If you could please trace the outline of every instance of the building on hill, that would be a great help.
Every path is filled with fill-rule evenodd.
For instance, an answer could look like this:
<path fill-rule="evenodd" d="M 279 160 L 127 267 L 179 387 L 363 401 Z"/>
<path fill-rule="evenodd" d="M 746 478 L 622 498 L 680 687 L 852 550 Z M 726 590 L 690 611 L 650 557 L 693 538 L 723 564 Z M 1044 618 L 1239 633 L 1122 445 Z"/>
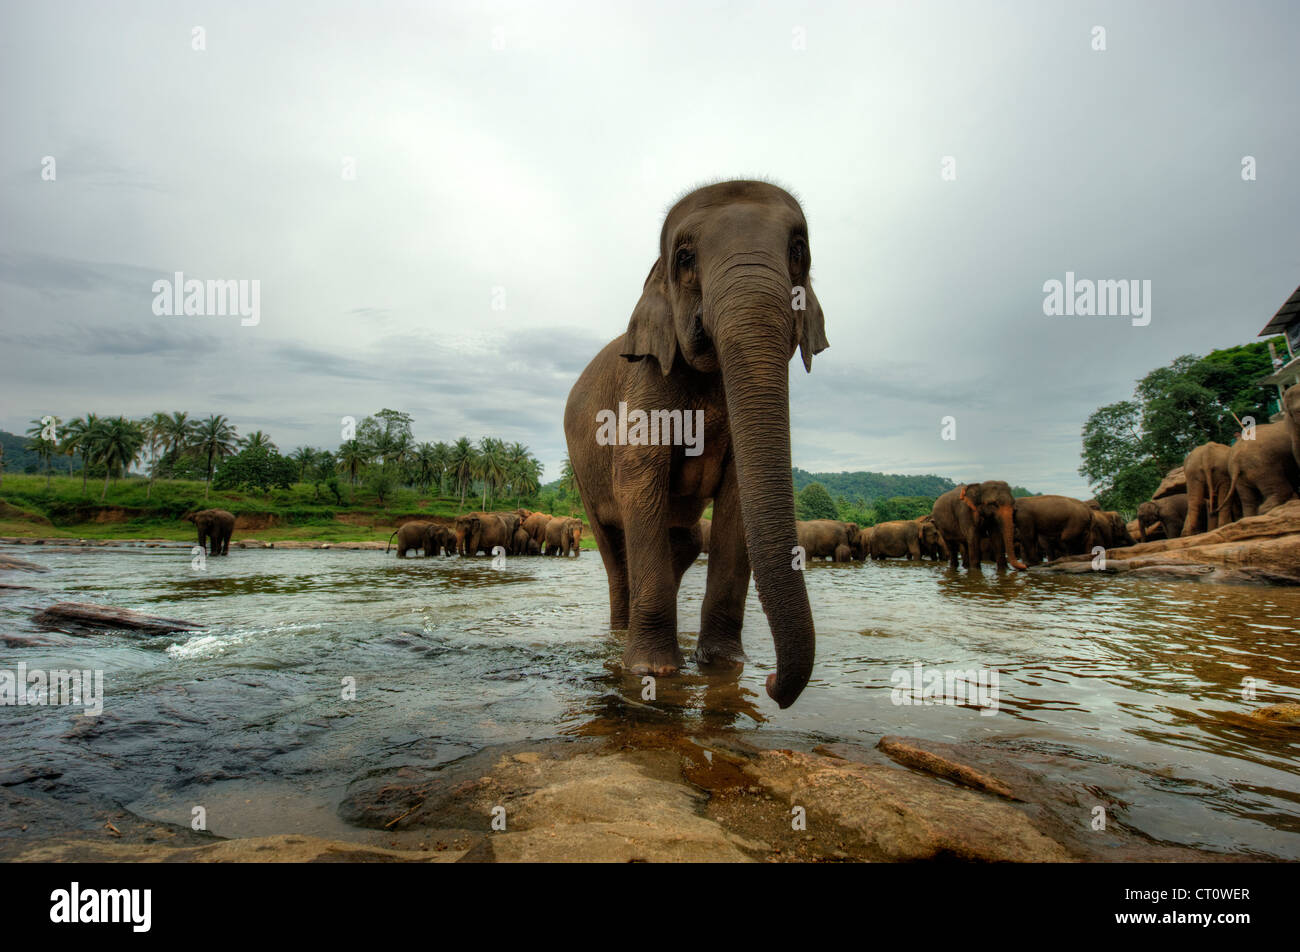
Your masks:
<path fill-rule="evenodd" d="M 1281 396 L 1286 389 L 1300 382 L 1300 287 L 1298 287 L 1260 332 L 1259 336 L 1283 335 L 1286 342 L 1286 354 L 1277 354 L 1270 342 L 1270 352 L 1273 358 L 1273 373 L 1259 381 L 1261 386 L 1276 386 L 1278 395 L 1269 403 L 1271 423 L 1281 419 Z"/>

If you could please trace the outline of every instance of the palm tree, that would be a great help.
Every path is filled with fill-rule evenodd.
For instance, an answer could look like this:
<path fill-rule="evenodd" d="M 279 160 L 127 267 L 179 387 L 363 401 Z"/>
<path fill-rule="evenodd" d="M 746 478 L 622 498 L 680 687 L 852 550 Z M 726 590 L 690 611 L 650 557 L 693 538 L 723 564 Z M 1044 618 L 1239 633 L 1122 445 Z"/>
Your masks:
<path fill-rule="evenodd" d="M 338 462 L 338 469 L 348 475 L 353 486 L 357 483 L 360 470 L 369 462 L 371 454 L 368 448 L 360 441 L 354 438 L 345 442 L 340 445 L 337 456 Z"/>
<path fill-rule="evenodd" d="M 151 462 L 147 487 L 146 500 L 151 498 L 152 486 L 158 470 L 160 459 L 160 452 L 167 442 L 169 437 L 169 425 L 170 419 L 165 412 L 156 412 L 141 423 L 145 439 L 145 445 L 148 450 Z"/>
<path fill-rule="evenodd" d="M 432 443 L 425 442 L 418 445 L 412 457 L 415 481 L 421 490 L 426 490 L 433 481 L 439 472 L 436 450 Z"/>
<path fill-rule="evenodd" d="M 317 458 L 317 451 L 312 448 L 303 446 L 297 448 L 290 454 L 289 459 L 299 464 L 300 470 L 299 482 L 304 482 L 306 479 L 306 473 L 308 468 L 313 465 Z"/>
<path fill-rule="evenodd" d="M 174 411 L 168 418 L 164 428 L 166 453 L 173 458 L 191 448 L 197 421 L 191 421 L 187 412 Z"/>
<path fill-rule="evenodd" d="M 87 493 L 88 462 L 91 452 L 94 435 L 99 432 L 101 422 L 95 413 L 88 413 L 84 418 L 78 417 L 70 421 L 64 429 L 63 451 L 70 456 L 75 454 L 81 458 L 83 476 L 82 495 Z"/>
<path fill-rule="evenodd" d="M 237 444 L 240 449 L 252 449 L 263 448 L 273 451 L 278 452 L 278 448 L 263 431 L 259 430 L 237 440 Z"/>
<path fill-rule="evenodd" d="M 105 481 L 101 498 L 102 503 L 106 498 L 110 477 L 120 467 L 124 475 L 140 455 L 146 439 L 143 426 L 122 416 L 118 416 L 102 422 L 95 441 L 95 461 L 105 466 Z"/>
<path fill-rule="evenodd" d="M 449 467 L 455 480 L 460 496 L 459 508 L 463 509 L 465 493 L 473 478 L 477 454 L 472 444 L 467 437 L 460 437 L 451 448 L 449 454 Z"/>
<path fill-rule="evenodd" d="M 563 458 L 561 466 L 560 487 L 568 493 L 578 496 L 578 489 L 574 472 L 567 453 Z"/>
<path fill-rule="evenodd" d="M 495 495 L 496 490 L 504 484 L 507 472 L 506 468 L 507 458 L 504 444 L 496 438 L 485 437 L 480 440 L 477 470 L 476 474 L 482 482 L 483 496 L 483 507 L 486 511 L 488 498 Z"/>
<path fill-rule="evenodd" d="M 444 442 L 439 441 L 433 445 L 434 458 L 438 473 L 438 496 L 445 494 L 445 476 L 450 464 L 451 448 Z"/>
<path fill-rule="evenodd" d="M 59 451 L 57 438 L 58 428 L 61 424 L 60 418 L 48 416 L 43 418 L 30 421 L 34 424 L 26 431 L 26 435 L 32 438 L 27 445 L 27 449 L 35 452 L 44 463 L 47 479 L 47 492 L 50 488 L 52 457 Z M 54 434 L 53 438 L 44 435 L 52 426 Z"/>
<path fill-rule="evenodd" d="M 235 429 L 224 415 L 212 415 L 195 425 L 192 448 L 206 463 L 205 499 L 207 500 L 216 464 L 220 459 L 234 454 L 238 437 Z"/>

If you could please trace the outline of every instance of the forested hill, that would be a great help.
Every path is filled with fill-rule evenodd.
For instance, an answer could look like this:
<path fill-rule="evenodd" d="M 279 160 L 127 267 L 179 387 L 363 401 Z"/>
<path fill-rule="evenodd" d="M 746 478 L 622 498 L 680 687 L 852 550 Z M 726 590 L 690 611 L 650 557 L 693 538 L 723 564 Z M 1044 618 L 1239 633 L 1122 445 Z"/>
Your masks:
<path fill-rule="evenodd" d="M 926 497 L 935 498 L 957 485 L 950 479 L 934 475 L 907 475 L 860 471 L 856 472 L 824 473 L 811 473 L 794 466 L 793 471 L 794 486 L 797 493 L 812 482 L 821 483 L 834 498 L 844 497 L 849 500 L 860 499 L 869 504 L 878 500 L 899 497 Z"/>

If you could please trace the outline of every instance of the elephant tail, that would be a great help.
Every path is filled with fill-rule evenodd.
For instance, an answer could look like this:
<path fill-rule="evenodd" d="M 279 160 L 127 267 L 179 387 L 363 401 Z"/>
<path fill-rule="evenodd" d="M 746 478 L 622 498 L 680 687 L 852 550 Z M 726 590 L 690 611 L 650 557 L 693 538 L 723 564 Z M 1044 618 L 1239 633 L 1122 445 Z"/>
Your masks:
<path fill-rule="evenodd" d="M 390 536 L 387 545 L 386 543 L 385 555 L 389 550 L 393 539 L 400 530 L 399 526 Z"/>

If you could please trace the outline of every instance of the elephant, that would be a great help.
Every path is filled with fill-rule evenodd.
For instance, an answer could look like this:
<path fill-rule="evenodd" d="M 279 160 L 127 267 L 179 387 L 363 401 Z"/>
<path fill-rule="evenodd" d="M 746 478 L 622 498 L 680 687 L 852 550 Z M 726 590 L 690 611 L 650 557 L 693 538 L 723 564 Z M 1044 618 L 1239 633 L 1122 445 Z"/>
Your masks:
<path fill-rule="evenodd" d="M 1130 533 L 1128 525 L 1118 511 L 1093 510 L 1092 523 L 1092 546 L 1101 545 L 1107 549 L 1127 547 L 1135 544 L 1135 540 Z"/>
<path fill-rule="evenodd" d="M 659 237 L 659 256 L 649 272 L 625 335 L 608 345 L 584 371 L 567 399 L 565 425 L 570 460 L 608 576 L 611 628 L 628 630 L 623 665 L 635 674 L 671 675 L 684 663 L 677 640 L 677 594 L 684 571 L 695 562 L 701 543 L 698 520 L 711 500 L 718 539 L 711 538 L 707 579 L 695 659 L 701 665 L 741 666 L 745 659 L 740 637 L 751 569 L 776 647 L 776 670 L 766 678 L 766 692 L 783 709 L 795 702 L 811 676 L 815 651 L 815 630 L 803 573 L 792 569 L 791 553 L 797 542 L 791 472 L 788 363 L 797 348 L 809 372 L 814 355 L 827 348 L 822 308 L 811 286 L 808 229 L 799 203 L 780 187 L 757 181 L 731 181 L 704 186 L 679 199 L 667 213 Z M 660 440 L 610 439 L 609 421 L 620 404 L 660 422 Z M 680 439 L 661 439 L 680 410 Z M 700 428 L 689 442 L 683 425 L 690 419 Z"/>
<path fill-rule="evenodd" d="M 229 544 L 235 524 L 235 516 L 228 511 L 219 509 L 208 509 L 185 514 L 182 518 L 195 524 L 198 535 L 198 544 L 201 549 L 207 546 L 209 556 L 229 555 Z"/>
<path fill-rule="evenodd" d="M 530 554 L 530 546 L 537 549 L 537 543 L 533 540 L 525 529 L 521 525 L 514 533 L 511 549 L 511 554 L 518 555 L 526 555 Z"/>
<path fill-rule="evenodd" d="M 916 520 L 920 529 L 919 545 L 922 558 L 929 557 L 934 561 L 947 560 L 949 556 L 949 552 L 943 536 L 934 520 L 932 515 L 921 516 Z"/>
<path fill-rule="evenodd" d="M 1239 519 L 1240 508 L 1236 495 L 1230 491 L 1231 481 L 1229 470 L 1230 447 L 1216 442 L 1209 442 L 1193 448 L 1183 463 L 1186 482 L 1188 512 L 1180 535 L 1189 536 L 1211 530 Z"/>
<path fill-rule="evenodd" d="M 874 526 L 860 529 L 855 540 L 852 545 L 855 557 L 861 560 L 870 560 L 870 548 L 874 533 Z"/>
<path fill-rule="evenodd" d="M 548 524 L 543 549 L 545 555 L 576 556 L 580 554 L 580 542 L 584 526 L 580 519 L 569 517 L 553 517 Z"/>
<path fill-rule="evenodd" d="M 844 561 L 852 560 L 852 544 L 853 534 L 850 529 L 850 524 L 836 520 L 824 519 L 796 522 L 797 545 L 804 547 L 806 559 L 816 559 L 831 558 L 836 561 L 843 561 L 836 556 L 840 546 L 849 546 L 849 558 Z"/>
<path fill-rule="evenodd" d="M 1296 384 L 1286 390 L 1282 398 L 1282 407 L 1284 415 L 1284 422 L 1290 437 L 1293 459 L 1300 468 L 1300 384 Z"/>
<path fill-rule="evenodd" d="M 837 547 L 833 557 L 834 561 L 838 563 L 844 563 L 853 561 L 853 556 L 852 547 L 847 544 L 842 544 Z"/>
<path fill-rule="evenodd" d="M 1275 507 L 1297 497 L 1296 487 L 1300 485 L 1300 465 L 1294 457 L 1289 420 L 1259 425 L 1255 428 L 1254 439 L 1240 438 L 1231 446 L 1229 456 L 1230 490 L 1238 497 L 1243 517 L 1265 514 Z"/>
<path fill-rule="evenodd" d="M 1004 570 L 1009 556 L 1011 565 L 1019 571 L 1028 567 L 1015 557 L 1015 502 L 1008 484 L 1000 479 L 960 485 L 937 498 L 931 514 L 949 551 L 949 566 L 956 570 L 959 553 L 963 554 L 968 569 L 978 569 L 981 563 L 980 538 L 988 536 L 994 540 L 995 564 Z"/>
<path fill-rule="evenodd" d="M 1144 502 L 1138 506 L 1137 517 L 1139 535 L 1142 542 L 1149 541 L 1147 526 L 1155 524 L 1162 526 L 1166 539 L 1174 539 L 1180 535 L 1187 518 L 1188 504 L 1188 495 L 1183 493 Z"/>
<path fill-rule="evenodd" d="M 707 554 L 709 550 L 709 541 L 712 523 L 710 519 L 702 518 L 698 521 L 701 533 L 701 554 Z"/>
<path fill-rule="evenodd" d="M 424 521 L 409 521 L 396 528 L 388 540 L 390 546 L 396 537 L 397 558 L 405 558 L 408 551 L 423 550 L 425 556 L 430 557 L 438 554 L 439 547 L 443 544 L 446 532 L 445 528 L 435 523 Z M 385 550 L 386 554 L 389 548 L 387 544 Z M 450 545 L 447 551 L 451 551 Z"/>
<path fill-rule="evenodd" d="M 498 513 L 473 512 L 459 517 L 455 520 L 455 548 L 458 553 L 467 557 L 475 556 L 481 550 L 490 555 L 498 545 L 509 553 L 514 540 L 514 533 L 518 526 L 518 516 L 514 517 L 513 523 Z"/>
<path fill-rule="evenodd" d="M 1014 517 L 1026 563 L 1037 563 L 1044 552 L 1050 560 L 1064 554 L 1078 554 L 1088 551 L 1092 545 L 1093 510 L 1077 499 L 1058 495 L 1043 495 L 1017 498 L 1014 505 Z"/>
<path fill-rule="evenodd" d="M 898 520 L 875 524 L 869 554 L 871 558 L 878 560 L 892 557 L 918 561 L 922 558 L 921 543 L 922 528 L 918 520 Z"/>
<path fill-rule="evenodd" d="M 521 527 L 528 533 L 530 538 L 540 546 L 544 544 L 546 528 L 552 516 L 541 512 L 533 512 L 522 521 Z"/>

